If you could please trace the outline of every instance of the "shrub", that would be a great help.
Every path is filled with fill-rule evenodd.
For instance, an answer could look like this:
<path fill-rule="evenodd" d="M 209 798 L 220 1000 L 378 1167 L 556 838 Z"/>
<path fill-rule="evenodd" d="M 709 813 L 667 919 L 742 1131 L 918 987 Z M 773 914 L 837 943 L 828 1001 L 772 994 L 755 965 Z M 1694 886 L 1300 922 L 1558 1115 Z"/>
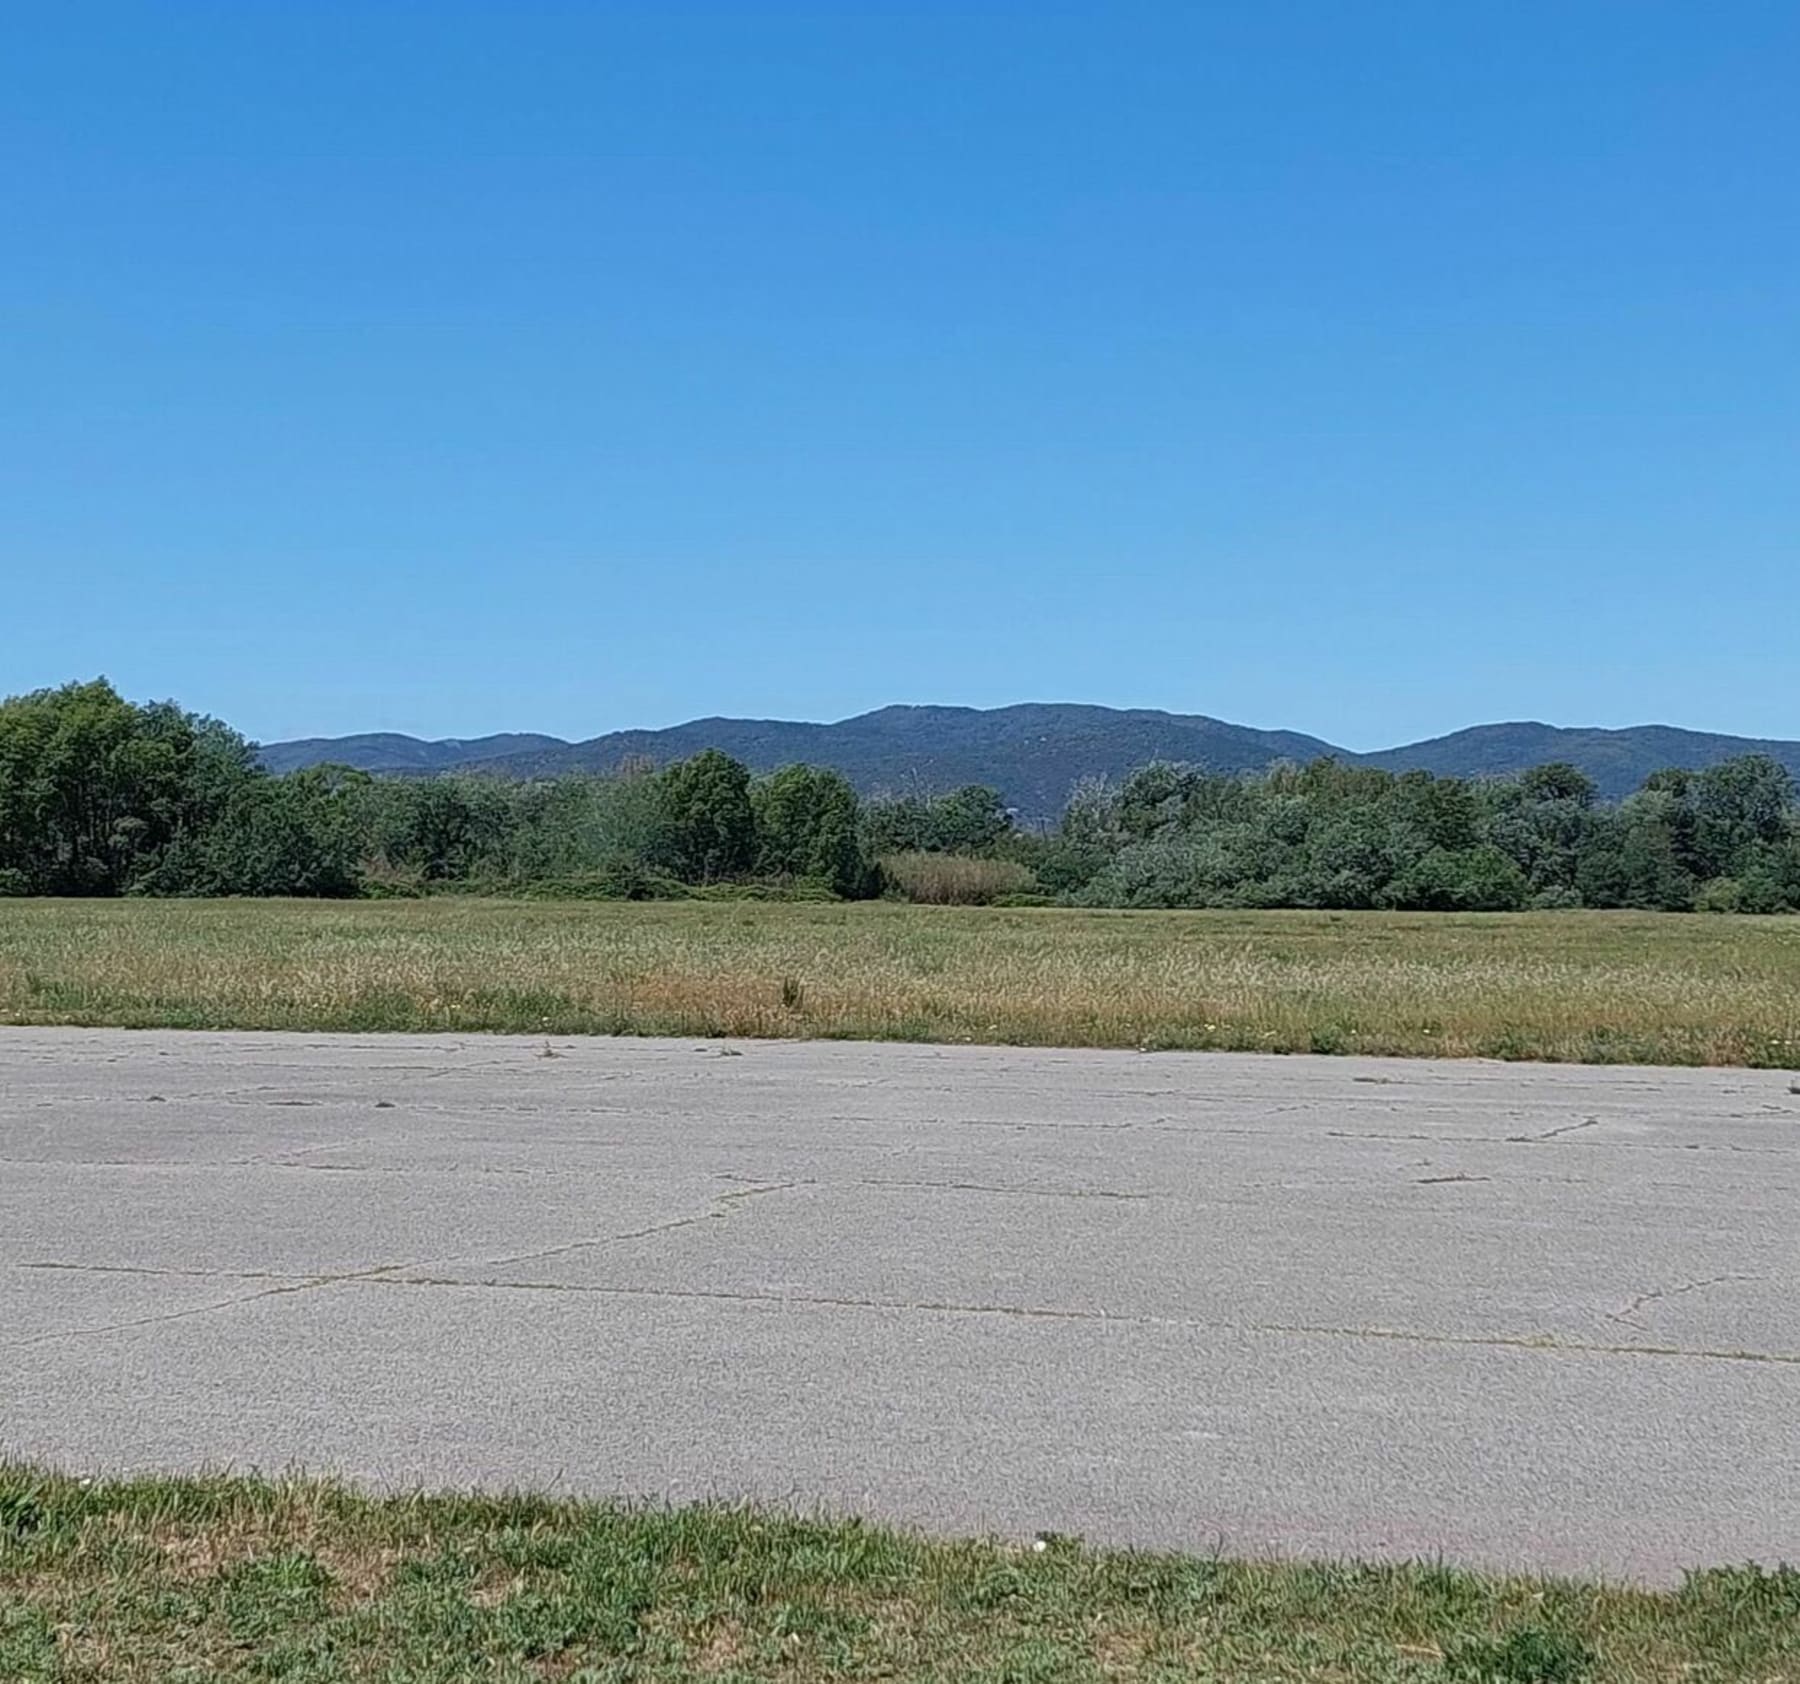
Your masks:
<path fill-rule="evenodd" d="M 421 883 L 404 875 L 365 871 L 359 888 L 359 898 L 366 900 L 411 900 L 426 898 L 426 890 Z"/>
<path fill-rule="evenodd" d="M 1074 894 L 1080 892 L 1104 870 L 1112 857 L 1104 843 L 1074 839 L 1060 835 L 1049 839 L 1036 850 L 1035 872 L 1042 886 L 1053 894 Z"/>
<path fill-rule="evenodd" d="M 1715 913 L 1735 913 L 1742 910 L 1743 895 L 1741 886 L 1735 879 L 1720 876 L 1705 883 L 1696 894 L 1694 905 L 1697 911 Z"/>
<path fill-rule="evenodd" d="M 1388 890 L 1389 903 L 1398 908 L 1414 910 L 1517 910 L 1525 905 L 1530 895 L 1526 878 L 1515 863 L 1494 846 L 1486 845 L 1456 852 L 1436 848 L 1412 864 Z"/>
<path fill-rule="evenodd" d="M 830 903 L 841 899 L 828 884 L 809 878 L 784 878 L 772 881 L 730 882 L 690 886 L 684 891 L 689 899 L 724 902 L 795 903 Z"/>
<path fill-rule="evenodd" d="M 1579 1684 L 1589 1673 L 1596 1659 L 1592 1650 L 1577 1637 L 1539 1625 L 1519 1625 L 1498 1638 L 1474 1637 L 1448 1646 L 1443 1669 L 1449 1678 L 1474 1684 Z"/>
<path fill-rule="evenodd" d="M 578 899 L 634 901 L 688 899 L 693 891 L 676 879 L 629 861 L 616 861 L 594 871 L 558 878 L 536 879 L 522 886 L 518 892 L 529 899 Z"/>
<path fill-rule="evenodd" d="M 905 853 L 888 856 L 881 863 L 886 881 L 901 898 L 920 904 L 945 905 L 989 905 L 1001 897 L 1031 893 L 1038 885 L 1029 869 L 1015 862 L 945 854 Z"/>

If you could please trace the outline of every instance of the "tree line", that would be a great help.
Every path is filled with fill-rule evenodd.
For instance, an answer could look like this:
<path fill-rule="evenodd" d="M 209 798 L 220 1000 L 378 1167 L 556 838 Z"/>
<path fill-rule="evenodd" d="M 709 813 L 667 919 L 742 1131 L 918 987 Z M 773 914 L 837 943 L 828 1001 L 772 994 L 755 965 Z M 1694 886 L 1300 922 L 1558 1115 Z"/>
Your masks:
<path fill-rule="evenodd" d="M 1604 805 L 1578 769 L 1555 764 L 1496 781 L 1391 773 L 1326 760 L 1245 776 L 1153 763 L 1119 783 L 1080 786 L 1053 830 L 1021 831 L 992 789 L 864 800 L 838 772 L 797 764 L 760 777 L 715 749 L 669 766 L 519 783 L 478 776 L 382 777 L 326 765 L 275 777 L 259 766 L 254 746 L 227 725 L 166 703 L 133 704 L 102 679 L 0 702 L 0 895 L 358 896 L 471 890 L 616 898 L 754 894 L 853 899 L 893 893 L 912 899 L 1119 907 L 1283 907 L 1498 910 L 1589 906 L 1768 913 L 1800 910 L 1800 815 L 1793 778 L 1777 761 L 1751 754 L 1699 771 L 1661 771 L 1622 804 Z"/>

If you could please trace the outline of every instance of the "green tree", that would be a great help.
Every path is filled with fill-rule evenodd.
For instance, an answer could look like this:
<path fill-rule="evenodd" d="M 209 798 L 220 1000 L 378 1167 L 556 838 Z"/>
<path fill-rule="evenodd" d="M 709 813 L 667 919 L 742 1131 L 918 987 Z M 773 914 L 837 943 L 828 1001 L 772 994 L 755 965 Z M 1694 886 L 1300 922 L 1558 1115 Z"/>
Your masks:
<path fill-rule="evenodd" d="M 1415 836 L 1424 847 L 1456 853 L 1471 849 L 1477 844 L 1482 812 L 1476 790 L 1464 779 L 1407 772 L 1396 781 L 1391 799 L 1399 823 Z"/>
<path fill-rule="evenodd" d="M 1553 762 L 1524 771 L 1517 781 L 1518 790 L 1524 800 L 1531 803 L 1565 802 L 1582 809 L 1592 807 L 1596 797 L 1596 787 L 1592 779 L 1577 768 L 1565 762 Z"/>
<path fill-rule="evenodd" d="M 1483 827 L 1485 839 L 1513 861 L 1523 874 L 1532 893 L 1548 900 L 1575 898 L 1578 866 L 1597 834 L 1598 821 L 1594 809 L 1595 785 L 1575 767 L 1555 763 L 1526 771 L 1516 782 L 1489 787 L 1489 812 Z"/>
<path fill-rule="evenodd" d="M 686 882 L 708 883 L 744 875 L 755 863 L 756 827 L 749 792 L 750 777 L 746 766 L 716 749 L 707 749 L 666 769 L 658 778 L 659 801 L 665 832 L 662 841 L 670 870 Z"/>
<path fill-rule="evenodd" d="M 249 745 L 230 728 L 163 703 L 140 707 L 125 700 L 103 679 L 15 697 L 0 704 L 0 872 L 26 892 L 57 895 L 100 895 L 177 890 L 184 886 L 171 878 L 171 862 L 210 826 L 239 790 L 261 778 Z"/>
<path fill-rule="evenodd" d="M 1485 844 L 1464 850 L 1434 849 L 1411 865 L 1391 886 L 1387 900 L 1395 908 L 1413 910 L 1510 911 L 1525 906 L 1530 888 L 1519 866 L 1497 847 Z"/>
<path fill-rule="evenodd" d="M 527 787 L 518 793 L 510 845 L 509 874 L 517 881 L 604 879 L 623 885 L 644 881 L 665 866 L 670 856 L 660 782 L 647 765 L 632 764 L 609 776 L 574 775 Z"/>
<path fill-rule="evenodd" d="M 1308 830 L 1297 898 L 1304 905 L 1340 908 L 1369 908 L 1382 904 L 1387 886 L 1402 864 L 1403 852 L 1396 831 L 1379 805 L 1351 806 L 1324 814 Z"/>
<path fill-rule="evenodd" d="M 363 805 L 372 782 L 367 773 L 328 765 L 300 770 L 279 778 L 260 776 L 233 789 L 227 804 L 205 831 L 190 838 L 182 850 L 179 884 L 168 891 L 205 895 L 327 897 L 354 897 L 362 887 L 362 856 L 365 844 Z"/>
<path fill-rule="evenodd" d="M 1766 914 L 1800 911 L 1800 832 L 1779 842 L 1754 844 L 1740 860 L 1739 909 L 1746 912 Z"/>
<path fill-rule="evenodd" d="M 1125 779 L 1115 801 L 1115 823 L 1124 837 L 1136 840 L 1147 840 L 1183 826 L 1190 800 L 1199 790 L 1204 774 L 1194 767 L 1167 761 L 1155 761 L 1138 768 Z"/>
<path fill-rule="evenodd" d="M 1122 842 L 1117 820 L 1116 793 L 1103 779 L 1091 778 L 1080 781 L 1072 792 L 1055 833 L 1038 845 L 1029 860 L 1043 888 L 1052 894 L 1072 895 L 1084 889 L 1104 870 Z"/>
<path fill-rule="evenodd" d="M 997 792 L 984 786 L 968 785 L 936 798 L 913 794 L 873 801 L 864 809 L 863 827 L 866 852 L 872 857 L 905 852 L 945 852 L 978 855 L 990 854 L 1013 836 L 1012 818 Z"/>
<path fill-rule="evenodd" d="M 1637 796 L 1617 813 L 1609 814 L 1592 831 L 1576 870 L 1575 885 L 1585 906 L 1671 911 L 1688 910 L 1695 904 L 1696 882 L 1679 857 L 1672 832 L 1653 792 L 1650 801 Z"/>
<path fill-rule="evenodd" d="M 929 839 L 933 851 L 973 854 L 989 853 L 1009 836 L 1012 830 L 1011 816 L 996 790 L 978 785 L 966 785 L 939 798 L 931 804 Z"/>
<path fill-rule="evenodd" d="M 1690 785 L 1693 816 L 1693 872 L 1704 878 L 1741 875 L 1756 850 L 1781 843 L 1788 834 L 1795 793 L 1793 778 L 1784 766 L 1769 756 L 1754 754 L 1731 758 L 1696 774 Z"/>
<path fill-rule="evenodd" d="M 859 801 L 850 783 L 837 771 L 792 764 L 753 784 L 751 794 L 757 843 L 757 872 L 770 876 L 818 881 L 845 898 L 865 895 L 873 885 L 859 836 Z"/>
<path fill-rule="evenodd" d="M 877 798 L 866 803 L 862 810 L 862 829 L 864 850 L 871 859 L 888 855 L 929 851 L 927 844 L 930 825 L 930 802 L 918 794 Z"/>
<path fill-rule="evenodd" d="M 391 868 L 426 882 L 450 882 L 503 876 L 508 869 L 512 834 L 515 822 L 514 799 L 507 786 L 492 778 L 450 776 L 380 780 L 365 796 L 369 849 Z"/>

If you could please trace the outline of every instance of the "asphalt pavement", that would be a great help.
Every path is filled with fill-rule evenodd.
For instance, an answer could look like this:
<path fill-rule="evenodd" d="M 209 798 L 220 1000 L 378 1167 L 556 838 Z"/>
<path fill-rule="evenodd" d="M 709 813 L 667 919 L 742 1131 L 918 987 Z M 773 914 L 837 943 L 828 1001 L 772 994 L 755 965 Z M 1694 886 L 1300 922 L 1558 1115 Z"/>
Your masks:
<path fill-rule="evenodd" d="M 0 1452 L 87 1470 L 304 1467 L 386 1486 L 520 1486 L 648 1498 L 747 1497 L 955 1532 L 1074 1533 L 1092 1540 L 1247 1554 L 1407 1557 L 1667 1581 L 1689 1565 L 1800 1559 L 1800 1096 L 1787 1073 L 841 1044 L 0 1030 Z"/>

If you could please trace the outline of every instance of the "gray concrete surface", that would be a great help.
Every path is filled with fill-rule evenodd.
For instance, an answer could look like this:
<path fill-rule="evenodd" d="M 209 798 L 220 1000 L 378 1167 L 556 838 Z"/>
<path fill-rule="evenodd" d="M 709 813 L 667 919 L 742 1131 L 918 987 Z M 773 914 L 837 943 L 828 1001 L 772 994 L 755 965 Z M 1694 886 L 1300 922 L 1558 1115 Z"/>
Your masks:
<path fill-rule="evenodd" d="M 86 1469 L 300 1466 L 386 1484 L 511 1484 L 656 1497 L 742 1496 L 874 1514 L 933 1529 L 1033 1532 L 1241 1553 L 1405 1555 L 1664 1580 L 1689 1564 L 1800 1558 L 1800 1102 L 1785 1074 L 853 1045 L 126 1033 L 0 1029 L 0 1451 Z"/>

